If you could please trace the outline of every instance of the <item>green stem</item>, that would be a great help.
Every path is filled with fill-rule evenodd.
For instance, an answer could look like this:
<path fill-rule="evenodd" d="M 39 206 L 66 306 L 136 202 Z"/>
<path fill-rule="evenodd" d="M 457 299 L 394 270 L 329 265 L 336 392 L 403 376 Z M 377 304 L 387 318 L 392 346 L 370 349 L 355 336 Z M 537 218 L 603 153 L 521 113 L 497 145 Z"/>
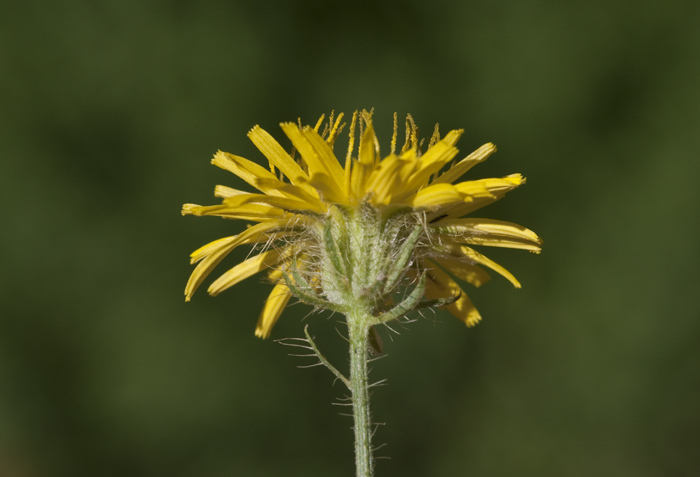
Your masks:
<path fill-rule="evenodd" d="M 355 444 L 356 477 L 372 477 L 374 473 L 374 464 L 371 441 L 372 434 L 369 404 L 368 360 L 369 332 L 371 316 L 364 313 L 350 313 L 348 317 L 348 321 L 350 348 L 350 380 L 353 405 Z"/>

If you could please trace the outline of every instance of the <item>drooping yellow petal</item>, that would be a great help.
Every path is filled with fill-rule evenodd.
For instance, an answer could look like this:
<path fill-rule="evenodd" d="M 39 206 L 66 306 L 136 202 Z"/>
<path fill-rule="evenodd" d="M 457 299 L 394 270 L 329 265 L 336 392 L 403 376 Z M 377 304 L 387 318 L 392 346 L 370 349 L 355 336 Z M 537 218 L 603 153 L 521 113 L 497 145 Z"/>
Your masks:
<path fill-rule="evenodd" d="M 230 243 L 238 239 L 238 235 L 234 236 L 231 236 L 218 239 L 204 245 L 190 254 L 190 264 L 193 264 L 217 251 L 222 248 L 227 246 Z"/>
<path fill-rule="evenodd" d="M 238 235 L 217 240 L 206 245 L 200 248 L 191 254 L 191 263 L 201 262 L 195 268 L 190 276 L 185 289 L 185 300 L 189 302 L 196 289 L 200 286 L 202 282 L 221 261 L 224 258 L 237 247 L 241 245 L 255 242 L 265 235 L 277 230 L 283 230 L 287 224 L 286 220 L 274 220 L 255 225 L 247 229 Z"/>
<path fill-rule="evenodd" d="M 521 288 L 521 284 L 519 282 L 510 272 L 500 265 L 471 248 L 460 244 L 447 242 L 443 244 L 456 260 L 460 258 L 466 259 L 468 263 L 477 263 L 490 268 L 501 275 L 513 284 L 517 288 Z"/>
<path fill-rule="evenodd" d="M 281 250 L 277 249 L 271 249 L 244 261 L 235 266 L 226 272 L 211 284 L 207 290 L 210 295 L 215 296 L 234 285 L 247 278 L 265 269 L 276 265 L 285 255 L 289 253 L 289 249 L 286 248 Z"/>
<path fill-rule="evenodd" d="M 487 143 L 457 163 L 436 179 L 433 183 L 452 183 L 463 175 L 477 164 L 487 159 L 492 153 L 496 151 L 496 146 L 492 143 Z"/>
<path fill-rule="evenodd" d="M 204 280 L 220 262 L 238 243 L 235 237 L 230 237 L 222 243 L 220 248 L 209 255 L 198 264 L 191 273 L 185 288 L 185 301 L 188 302 L 191 300 L 192 296 Z"/>
<path fill-rule="evenodd" d="M 490 280 L 489 274 L 482 268 L 475 264 L 468 264 L 460 261 L 441 258 L 435 258 L 433 260 L 457 278 L 466 282 L 476 287 L 479 287 Z"/>
<path fill-rule="evenodd" d="M 437 267 L 432 267 L 427 270 L 427 279 L 425 292 L 426 298 L 431 299 L 454 297 L 458 297 L 455 302 L 450 304 L 445 307 L 451 314 L 462 321 L 469 327 L 476 325 L 481 320 L 481 316 L 467 295 L 455 281 L 446 273 Z"/>
<path fill-rule="evenodd" d="M 270 335 L 272 329 L 291 297 L 291 292 L 285 283 L 278 283 L 273 289 L 265 303 L 255 329 L 255 336 L 266 340 Z"/>

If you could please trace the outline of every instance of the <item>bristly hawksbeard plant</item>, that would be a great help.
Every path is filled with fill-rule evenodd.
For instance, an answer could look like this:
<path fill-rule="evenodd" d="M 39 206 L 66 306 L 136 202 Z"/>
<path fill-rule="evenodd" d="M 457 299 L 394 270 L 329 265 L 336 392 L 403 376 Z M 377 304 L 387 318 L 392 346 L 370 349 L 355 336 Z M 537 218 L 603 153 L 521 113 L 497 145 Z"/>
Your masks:
<path fill-rule="evenodd" d="M 397 151 L 398 126 L 395 114 L 390 154 L 382 158 L 369 111 L 354 112 L 349 129 L 349 143 L 343 166 L 333 152 L 334 144 L 344 126 L 342 114 L 325 122 L 323 115 L 314 127 L 284 122 L 281 127 L 293 146 L 289 154 L 271 135 L 256 125 L 247 135 L 270 163 L 268 169 L 241 157 L 219 151 L 214 155 L 213 164 L 229 171 L 259 191 L 254 193 L 217 185 L 215 195 L 223 200 L 219 205 L 205 206 L 184 204 L 182 214 L 217 216 L 256 223 L 240 234 L 216 240 L 191 253 L 191 262 L 197 264 L 184 290 L 187 301 L 220 261 L 239 245 L 251 244 L 258 253 L 229 269 L 209 286 L 208 292 L 214 296 L 264 269 L 274 286 L 261 312 L 254 335 L 266 339 L 292 296 L 320 310 L 330 310 L 346 315 L 350 348 L 350 372 L 347 378 L 326 360 L 305 328 L 305 345 L 349 388 L 353 404 L 357 476 L 373 476 L 372 433 L 369 406 L 367 361 L 372 327 L 400 319 L 417 308 L 444 308 L 471 327 L 482 319 L 458 281 L 478 287 L 490 279 L 485 267 L 497 272 L 519 289 L 520 283 L 504 268 L 473 249 L 471 245 L 515 248 L 540 253 L 542 242 L 535 232 L 513 223 L 470 216 L 475 211 L 495 201 L 526 181 L 520 174 L 454 183 L 497 149 L 489 142 L 461 160 L 453 161 L 458 152 L 455 145 L 463 131 L 454 129 L 441 138 L 437 126 L 424 153 L 413 118 L 407 115 L 404 145 Z M 356 129 L 359 123 L 359 144 L 355 150 Z"/>

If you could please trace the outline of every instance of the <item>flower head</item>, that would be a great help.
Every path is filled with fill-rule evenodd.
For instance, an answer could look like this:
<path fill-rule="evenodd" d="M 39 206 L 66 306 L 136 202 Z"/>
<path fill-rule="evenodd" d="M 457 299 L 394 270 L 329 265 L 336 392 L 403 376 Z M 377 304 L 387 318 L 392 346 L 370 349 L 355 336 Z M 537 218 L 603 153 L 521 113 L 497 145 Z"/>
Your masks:
<path fill-rule="evenodd" d="M 217 216 L 254 222 L 244 232 L 209 243 L 191 254 L 191 263 L 197 263 L 184 290 L 187 301 L 220 261 L 239 245 L 253 244 L 258 252 L 224 273 L 209 286 L 208 292 L 214 296 L 249 277 L 265 270 L 273 286 L 256 326 L 255 335 L 266 339 L 292 295 L 313 306 L 347 313 L 359 306 L 369 311 L 380 323 L 395 319 L 420 306 L 441 306 L 471 327 L 482 319 L 457 280 L 479 287 L 490 278 L 485 268 L 497 272 L 519 288 L 520 284 L 510 272 L 475 250 L 470 245 L 516 248 L 540 253 L 542 242 L 535 233 L 514 223 L 468 216 L 475 211 L 495 201 L 525 182 L 521 175 L 457 182 L 465 173 L 497 149 L 489 142 L 461 160 L 453 161 L 458 152 L 455 146 L 463 130 L 452 130 L 441 139 L 437 126 L 424 153 L 411 115 L 406 118 L 405 143 L 397 150 L 397 123 L 395 114 L 390 154 L 382 158 L 370 111 L 355 112 L 350 122 L 348 148 L 343 166 L 334 153 L 334 144 L 344 126 L 342 114 L 325 122 L 323 115 L 314 127 L 285 122 L 280 126 L 292 145 L 291 153 L 257 125 L 247 135 L 269 162 L 269 170 L 243 157 L 217 151 L 211 163 L 236 175 L 258 191 L 253 193 L 216 185 L 215 195 L 223 200 L 219 205 L 205 206 L 184 204 L 182 214 Z M 355 149 L 356 130 L 359 123 L 359 143 Z"/>

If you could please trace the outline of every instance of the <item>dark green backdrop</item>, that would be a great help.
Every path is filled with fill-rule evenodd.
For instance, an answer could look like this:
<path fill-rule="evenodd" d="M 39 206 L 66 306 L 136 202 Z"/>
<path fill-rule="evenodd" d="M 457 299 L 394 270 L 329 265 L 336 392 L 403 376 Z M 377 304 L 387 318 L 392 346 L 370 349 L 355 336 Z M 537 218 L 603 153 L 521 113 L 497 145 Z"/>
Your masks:
<path fill-rule="evenodd" d="M 190 270 L 187 254 L 204 243 L 240 230 L 243 225 L 212 218 L 180 217 L 182 202 L 212 203 L 215 183 L 237 185 L 230 175 L 208 164 L 217 148 L 261 160 L 245 134 L 256 123 L 279 135 L 278 123 L 299 117 L 311 123 L 322 113 L 375 107 L 377 132 L 389 141 L 392 111 L 411 112 L 426 133 L 439 121 L 443 129 L 466 128 L 459 146 L 464 153 L 493 140 L 500 151 L 471 175 L 477 178 L 523 172 L 529 183 L 483 213 L 527 225 L 545 238 L 541 256 L 503 249 L 489 253 L 515 273 L 525 287 L 517 291 L 501 278 L 470 294 L 485 318 L 474 330 L 443 314 L 422 318 L 385 343 L 389 357 L 375 364 L 374 378 L 388 377 L 390 385 L 376 390 L 372 404 L 381 426 L 375 442 L 385 442 L 377 476 L 690 476 L 700 465 L 700 325 L 698 223 L 700 156 L 700 3 L 688 1 L 419 1 L 369 2 L 283 1 L 269 2 L 103 1 L 3 2 L 0 8 L 0 193 L 2 201 L 0 288 L 0 475 L 8 477 L 78 476 L 353 476 L 351 420 L 330 404 L 343 393 L 323 368 L 303 370 L 281 345 L 253 338 L 254 324 L 268 287 L 252 279 L 214 299 L 201 292 L 187 305 L 181 295 Z M 320 345 L 337 363 L 346 362 L 336 318 L 307 317 Z M 301 336 L 307 308 L 298 304 L 285 312 L 272 337 Z"/>

